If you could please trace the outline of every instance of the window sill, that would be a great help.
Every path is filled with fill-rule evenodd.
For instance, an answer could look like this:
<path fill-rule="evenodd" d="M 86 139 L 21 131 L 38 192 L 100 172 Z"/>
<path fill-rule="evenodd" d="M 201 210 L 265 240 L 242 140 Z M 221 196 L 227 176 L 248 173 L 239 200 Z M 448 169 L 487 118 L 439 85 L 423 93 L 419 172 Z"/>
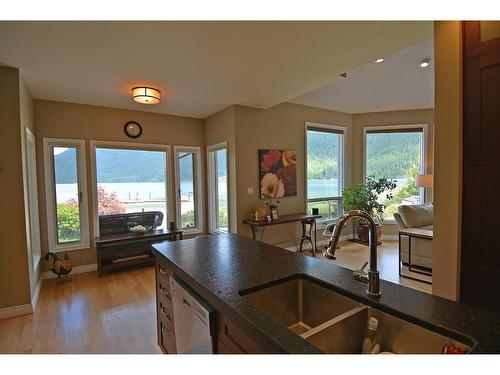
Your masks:
<path fill-rule="evenodd" d="M 80 244 L 81 243 L 67 246 L 62 245 L 55 247 L 51 249 L 51 252 L 56 253 L 68 252 L 73 251 L 82 250 L 86 250 L 90 249 L 90 247 L 88 243 Z"/>
<path fill-rule="evenodd" d="M 212 229 L 214 230 L 210 230 L 209 233 L 212 234 L 226 234 L 229 232 L 227 231 L 218 230 Z"/>
<path fill-rule="evenodd" d="M 189 235 L 204 234 L 204 231 L 199 228 L 181 228 L 182 232 L 183 230 L 183 235 Z"/>

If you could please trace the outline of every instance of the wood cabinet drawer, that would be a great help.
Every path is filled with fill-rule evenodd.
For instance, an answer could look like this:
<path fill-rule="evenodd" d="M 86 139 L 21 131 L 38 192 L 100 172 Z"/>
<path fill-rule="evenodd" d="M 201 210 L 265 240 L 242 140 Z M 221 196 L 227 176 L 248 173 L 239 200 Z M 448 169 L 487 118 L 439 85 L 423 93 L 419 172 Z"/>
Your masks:
<path fill-rule="evenodd" d="M 163 280 L 164 282 L 169 284 L 169 279 L 170 277 L 173 273 L 169 267 L 167 266 L 165 262 L 161 261 L 157 258 L 156 265 L 156 274 L 157 280 Z"/>
<path fill-rule="evenodd" d="M 235 354 L 219 339 L 217 341 L 217 345 L 216 354 Z"/>
<path fill-rule="evenodd" d="M 171 306 L 172 302 L 172 297 L 170 287 L 170 282 L 166 280 L 158 280 L 157 283 L 157 292 L 158 300 L 165 300 L 165 303 L 169 303 Z"/>
<path fill-rule="evenodd" d="M 255 354 L 264 352 L 253 340 L 244 333 L 234 324 L 220 313 L 217 313 L 217 330 L 218 338 L 224 345 L 223 350 L 228 350 L 232 353 L 239 354 L 251 353 Z"/>
<path fill-rule="evenodd" d="M 164 299 L 159 299 L 157 303 L 157 309 L 158 319 L 163 321 L 166 324 L 174 331 L 174 325 L 173 308 L 171 302 L 167 302 L 169 301 Z"/>
<path fill-rule="evenodd" d="M 164 353 L 169 354 L 176 354 L 175 334 L 172 328 L 161 318 L 158 325 L 158 339 L 160 347 Z"/>

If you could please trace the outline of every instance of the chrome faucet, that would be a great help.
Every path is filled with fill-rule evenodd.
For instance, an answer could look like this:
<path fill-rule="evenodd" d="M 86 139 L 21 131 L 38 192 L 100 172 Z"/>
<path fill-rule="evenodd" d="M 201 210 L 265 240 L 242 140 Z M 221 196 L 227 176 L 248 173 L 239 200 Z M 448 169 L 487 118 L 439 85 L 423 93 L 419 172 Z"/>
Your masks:
<path fill-rule="evenodd" d="M 340 237 L 341 231 L 347 221 L 352 218 L 357 217 L 364 219 L 367 223 L 369 231 L 369 245 L 370 253 L 368 277 L 368 283 L 367 294 L 371 296 L 380 296 L 379 273 L 377 269 L 377 250 L 376 225 L 372 217 L 366 212 L 359 210 L 353 210 L 345 213 L 340 217 L 336 224 L 330 240 L 330 244 L 327 249 L 322 255 L 329 259 L 335 259 L 335 249 L 337 248 Z M 353 277 L 358 280 L 363 280 L 364 279 L 360 274 L 361 269 L 354 272 Z"/>

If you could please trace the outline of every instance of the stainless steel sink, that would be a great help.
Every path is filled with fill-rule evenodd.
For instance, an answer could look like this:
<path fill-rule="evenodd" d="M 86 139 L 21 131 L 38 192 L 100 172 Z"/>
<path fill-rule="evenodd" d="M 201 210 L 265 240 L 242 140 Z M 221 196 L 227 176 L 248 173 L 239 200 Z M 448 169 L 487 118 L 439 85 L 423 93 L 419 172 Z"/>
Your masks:
<path fill-rule="evenodd" d="M 327 321 L 333 316 L 340 315 L 360 305 L 356 302 L 306 279 L 302 278 L 296 278 L 252 291 L 242 292 L 240 294 L 244 295 L 247 301 L 265 313 L 284 324 L 295 333 L 300 334 Z"/>
<path fill-rule="evenodd" d="M 376 317 L 379 322 L 380 341 L 381 351 L 404 354 L 426 354 L 441 353 L 444 345 L 452 345 L 461 348 L 467 352 L 471 351 L 475 343 L 473 339 L 463 335 L 438 328 L 433 330 L 400 318 L 393 315 L 357 302 L 304 277 L 299 277 L 289 280 L 278 281 L 270 285 L 266 285 L 248 290 L 240 293 L 248 302 L 268 315 L 282 323 L 295 333 L 326 353 L 345 354 L 361 353 L 362 342 L 367 335 L 367 322 L 370 317 Z"/>

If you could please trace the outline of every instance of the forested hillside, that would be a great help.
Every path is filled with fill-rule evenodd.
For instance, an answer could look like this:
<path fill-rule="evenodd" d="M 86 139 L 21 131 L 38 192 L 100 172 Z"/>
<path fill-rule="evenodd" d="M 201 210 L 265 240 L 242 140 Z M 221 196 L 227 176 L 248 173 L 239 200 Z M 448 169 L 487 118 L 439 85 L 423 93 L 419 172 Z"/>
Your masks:
<path fill-rule="evenodd" d="M 142 182 L 163 182 L 165 177 L 165 166 L 163 154 L 158 152 L 117 150 L 113 149 L 97 149 L 97 175 L 99 183 Z M 74 168 L 76 155 L 76 150 L 71 148 L 55 156 L 56 183 L 76 183 L 76 169 Z M 188 156 L 182 159 L 180 172 L 181 180 L 186 181 L 192 179 L 192 157 Z M 220 158 L 218 163 L 226 163 L 225 159 Z"/>
<path fill-rule="evenodd" d="M 367 138 L 367 174 L 375 176 L 377 178 L 385 177 L 392 178 L 404 178 L 411 167 L 420 164 L 420 155 L 421 133 L 393 133 L 389 136 L 382 134 L 370 134 Z M 332 141 L 335 135 L 327 134 L 319 132 L 309 132 L 307 145 L 309 157 L 308 164 L 308 178 L 313 179 L 338 178 L 337 169 L 338 167 L 336 158 L 338 145 L 335 142 L 326 154 L 324 150 L 328 148 Z"/>

